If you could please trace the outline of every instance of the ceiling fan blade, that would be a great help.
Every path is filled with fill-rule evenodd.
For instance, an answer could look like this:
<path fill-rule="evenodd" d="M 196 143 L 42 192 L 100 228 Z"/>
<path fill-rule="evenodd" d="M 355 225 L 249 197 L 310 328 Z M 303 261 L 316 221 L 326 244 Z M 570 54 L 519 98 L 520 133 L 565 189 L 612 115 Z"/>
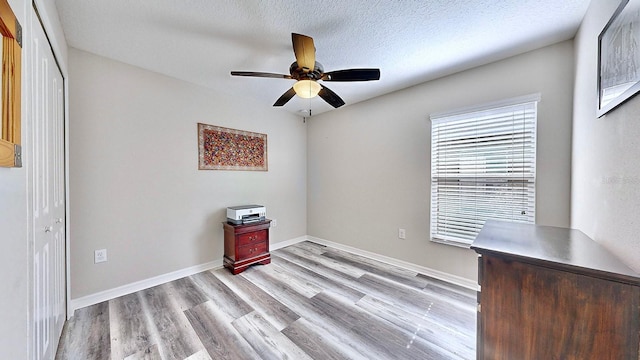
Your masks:
<path fill-rule="evenodd" d="M 326 81 L 339 81 L 343 82 L 358 81 L 363 81 L 380 80 L 380 70 L 372 68 L 370 69 L 350 69 L 340 70 L 324 73 L 321 80 Z"/>
<path fill-rule="evenodd" d="M 231 71 L 231 75 L 234 76 L 242 76 L 255 77 L 274 78 L 278 78 L 291 79 L 293 78 L 289 75 L 272 73 L 261 72 L 241 71 Z"/>
<path fill-rule="evenodd" d="M 318 95 L 328 103 L 335 108 L 338 108 L 344 105 L 345 103 L 337 94 L 328 88 L 324 86 L 323 87 L 321 84 L 322 88 L 319 92 Z"/>
<path fill-rule="evenodd" d="M 315 48 L 314 43 L 312 38 L 308 36 L 295 33 L 292 33 L 292 39 L 293 49 L 295 54 L 296 60 L 299 66 L 304 69 L 305 67 L 309 71 L 313 71 L 315 67 Z"/>
<path fill-rule="evenodd" d="M 296 95 L 295 91 L 292 87 L 281 96 L 273 105 L 274 106 L 279 107 L 284 105 Z"/>

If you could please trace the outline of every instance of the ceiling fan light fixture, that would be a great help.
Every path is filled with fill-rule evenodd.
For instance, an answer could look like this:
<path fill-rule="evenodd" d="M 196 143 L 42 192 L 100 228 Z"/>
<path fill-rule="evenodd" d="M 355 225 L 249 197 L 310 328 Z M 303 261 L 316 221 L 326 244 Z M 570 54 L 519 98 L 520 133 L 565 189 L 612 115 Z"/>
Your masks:
<path fill-rule="evenodd" d="M 320 84 L 316 81 L 345 82 L 380 80 L 380 70 L 376 68 L 361 68 L 337 70 L 325 73 L 321 64 L 315 60 L 315 46 L 312 38 L 303 34 L 292 33 L 292 44 L 296 60 L 292 63 L 289 69 L 290 75 L 263 72 L 245 71 L 231 71 L 231 76 L 245 76 L 269 78 L 278 78 L 296 80 L 298 81 L 277 99 L 273 106 L 282 107 L 296 95 L 304 99 L 308 99 L 318 96 L 335 109 L 345 105 L 344 100 L 326 86 Z M 308 108 L 311 109 L 311 103 Z M 311 116 L 311 110 L 308 115 Z"/>
<path fill-rule="evenodd" d="M 299 97 L 307 99 L 312 98 L 318 95 L 318 94 L 321 89 L 321 85 L 315 81 L 311 80 L 298 80 L 293 86 L 294 90 Z"/>

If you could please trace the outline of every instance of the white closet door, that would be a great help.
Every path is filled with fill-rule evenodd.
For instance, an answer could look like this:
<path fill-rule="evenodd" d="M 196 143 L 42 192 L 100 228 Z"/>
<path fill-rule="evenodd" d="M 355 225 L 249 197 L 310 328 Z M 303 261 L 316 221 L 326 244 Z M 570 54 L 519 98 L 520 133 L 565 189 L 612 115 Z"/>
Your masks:
<path fill-rule="evenodd" d="M 31 14 L 29 39 L 22 51 L 28 54 L 25 78 L 29 81 L 28 91 L 30 123 L 32 127 L 29 141 L 31 168 L 30 179 L 33 214 L 32 228 L 33 248 L 32 295 L 32 346 L 34 359 L 53 359 L 64 323 L 66 306 L 65 267 L 65 228 L 64 101 L 63 78 L 39 19 L 35 14 Z"/>

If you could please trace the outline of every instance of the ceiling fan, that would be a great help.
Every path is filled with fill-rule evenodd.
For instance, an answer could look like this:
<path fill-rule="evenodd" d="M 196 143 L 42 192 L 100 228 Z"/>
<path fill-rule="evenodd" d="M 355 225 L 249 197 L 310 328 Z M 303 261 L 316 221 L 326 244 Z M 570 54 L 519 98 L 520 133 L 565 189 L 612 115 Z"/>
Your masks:
<path fill-rule="evenodd" d="M 318 95 L 329 104 L 336 108 L 346 104 L 338 95 L 328 88 L 318 83 L 319 80 L 325 81 L 346 82 L 379 80 L 380 76 L 380 70 L 372 68 L 349 69 L 333 71 L 325 73 L 321 64 L 315 61 L 315 46 L 312 38 L 308 36 L 295 33 L 292 33 L 292 42 L 296 61 L 292 63 L 289 70 L 290 75 L 261 72 L 239 71 L 231 71 L 231 75 L 238 76 L 261 77 L 291 79 L 296 80 L 296 83 L 277 100 L 273 106 L 283 106 L 296 94 L 303 98 L 311 98 Z"/>

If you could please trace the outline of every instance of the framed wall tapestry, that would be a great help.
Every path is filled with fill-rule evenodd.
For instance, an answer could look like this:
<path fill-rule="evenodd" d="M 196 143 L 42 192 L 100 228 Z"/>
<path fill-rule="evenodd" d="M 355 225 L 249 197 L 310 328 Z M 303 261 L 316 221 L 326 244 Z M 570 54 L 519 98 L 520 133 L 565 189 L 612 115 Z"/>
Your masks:
<path fill-rule="evenodd" d="M 268 171 L 267 154 L 267 135 L 263 134 L 233 129 L 198 123 L 199 165 L 199 170 L 233 170 L 256 171 Z"/>
<path fill-rule="evenodd" d="M 597 117 L 602 116 L 640 91 L 640 0 L 622 0 L 615 12 L 598 37 L 598 98 Z"/>

